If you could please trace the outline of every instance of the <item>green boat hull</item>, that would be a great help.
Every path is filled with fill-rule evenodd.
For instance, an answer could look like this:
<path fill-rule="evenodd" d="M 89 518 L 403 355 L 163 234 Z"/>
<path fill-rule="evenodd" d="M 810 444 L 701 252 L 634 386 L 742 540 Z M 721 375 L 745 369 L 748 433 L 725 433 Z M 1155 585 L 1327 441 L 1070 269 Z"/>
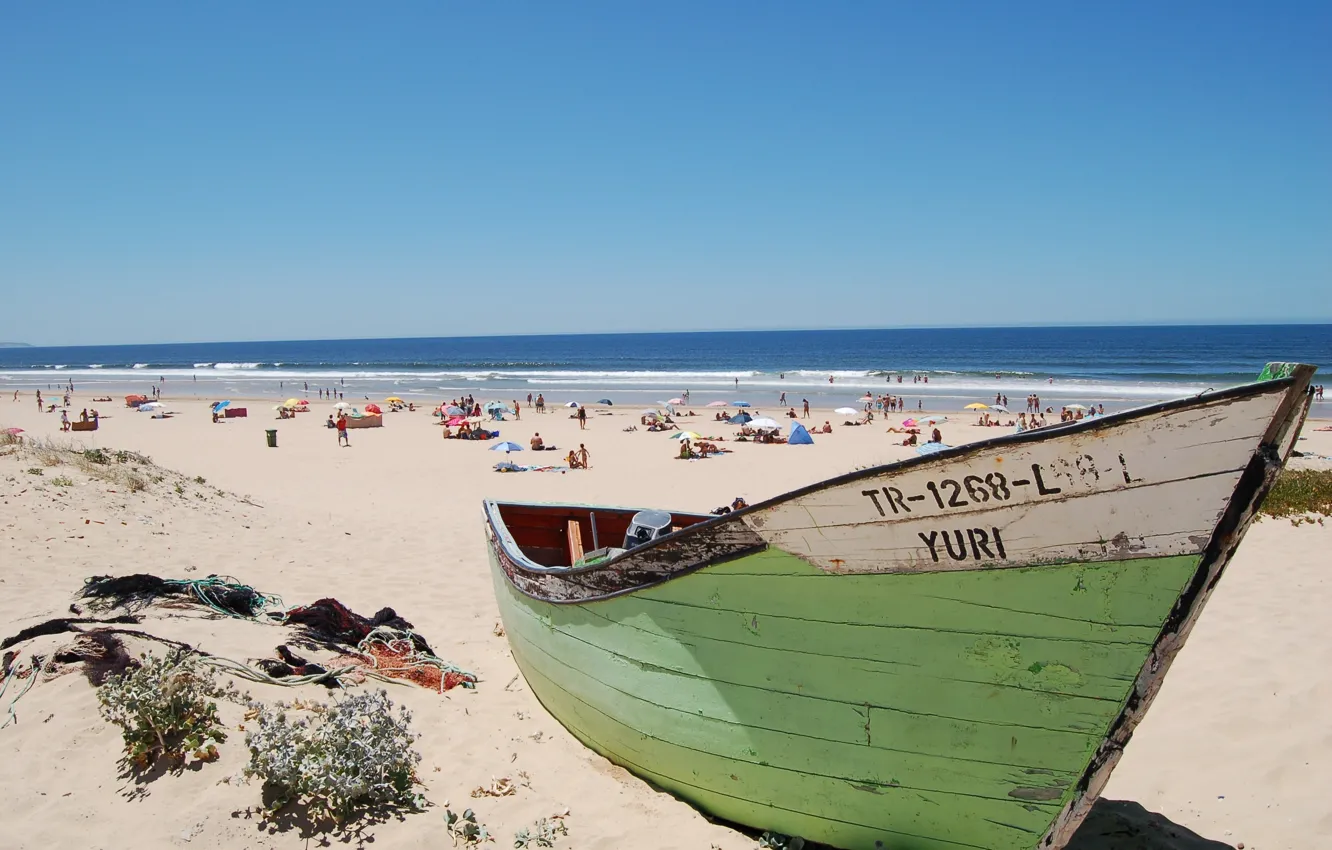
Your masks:
<path fill-rule="evenodd" d="M 769 549 L 623 596 L 575 605 L 554 605 L 519 593 L 493 560 L 496 593 L 516 661 L 539 699 L 574 735 L 598 753 L 720 817 L 846 848 L 1019 850 L 1036 846 L 1074 794 L 1078 781 L 1129 698 L 1135 679 L 1184 587 L 1198 568 L 1199 556 L 1040 566 L 1025 569 L 833 576 L 781 551 Z"/>
<path fill-rule="evenodd" d="M 1112 772 L 1293 446 L 1309 406 L 1310 365 L 1272 364 L 1261 382 L 1059 427 L 1011 435 L 846 474 L 717 517 L 598 507 L 484 503 L 496 595 L 515 658 L 537 697 L 580 740 L 609 759 L 720 818 L 852 850 L 1054 850 L 1066 846 Z"/>

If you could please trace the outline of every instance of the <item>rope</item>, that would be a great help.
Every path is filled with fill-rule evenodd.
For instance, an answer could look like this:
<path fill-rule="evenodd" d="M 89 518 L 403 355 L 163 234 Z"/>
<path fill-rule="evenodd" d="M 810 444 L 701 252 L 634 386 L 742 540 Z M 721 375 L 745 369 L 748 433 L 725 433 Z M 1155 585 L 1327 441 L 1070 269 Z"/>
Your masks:
<path fill-rule="evenodd" d="M 433 668 L 439 672 L 438 692 L 441 693 L 457 685 L 473 689 L 478 679 L 476 675 L 427 652 L 418 650 L 414 641 L 415 634 L 410 630 L 400 630 L 385 626 L 377 626 L 356 646 L 359 652 L 369 658 L 375 669 L 391 676 L 396 673 L 401 678 L 424 679 L 433 678 L 423 674 L 426 668 Z M 386 661 L 399 661 L 403 663 L 390 666 Z M 383 652 L 375 652 L 376 647 L 383 647 Z"/>
<path fill-rule="evenodd" d="M 7 708 L 7 718 L 0 726 L 0 730 L 18 721 L 15 710 L 19 700 L 32 688 L 42 671 L 42 665 L 34 663 L 29 669 L 30 675 L 23 689 L 13 697 Z M 17 666 L 11 668 L 2 688 L 0 686 L 0 697 L 5 692 L 11 679 L 17 677 L 18 673 Z"/>
<path fill-rule="evenodd" d="M 324 682 L 331 679 L 337 683 L 339 687 L 346 688 L 345 679 L 359 676 L 363 676 L 391 684 L 400 685 L 404 683 L 355 664 L 329 670 L 325 672 L 280 678 L 273 677 L 265 673 L 230 659 L 200 653 L 203 662 L 233 676 L 257 683 L 293 687 Z"/>
<path fill-rule="evenodd" d="M 258 619 L 258 615 L 242 615 L 221 606 L 208 594 L 207 590 L 247 591 L 255 596 L 260 611 L 273 608 L 286 610 L 280 596 L 263 593 L 231 576 L 210 576 L 205 578 L 177 580 L 167 579 L 165 585 L 187 588 L 204 604 L 215 612 L 237 619 Z"/>

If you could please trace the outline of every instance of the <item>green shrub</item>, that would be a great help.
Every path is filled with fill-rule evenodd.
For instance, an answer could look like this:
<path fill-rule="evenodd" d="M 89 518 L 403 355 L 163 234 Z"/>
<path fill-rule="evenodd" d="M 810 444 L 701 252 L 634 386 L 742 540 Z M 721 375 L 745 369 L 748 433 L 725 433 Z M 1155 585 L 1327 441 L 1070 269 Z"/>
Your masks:
<path fill-rule="evenodd" d="M 538 819 L 531 827 L 524 828 L 515 833 L 514 848 L 552 848 L 560 836 L 567 836 L 568 831 L 562 819 L 558 817 Z"/>
<path fill-rule="evenodd" d="M 111 677 L 97 690 L 101 713 L 108 720 L 121 728 L 128 762 L 138 769 L 145 769 L 160 757 L 183 762 L 190 756 L 203 762 L 217 758 L 217 745 L 227 740 L 214 700 L 225 697 L 234 698 L 235 693 L 217 684 L 215 671 L 191 651 L 173 650 L 160 658 L 148 652 L 137 667 Z"/>
<path fill-rule="evenodd" d="M 472 847 L 479 847 L 482 843 L 493 841 L 493 837 L 489 833 L 485 825 L 478 822 L 472 809 L 468 808 L 460 815 L 446 807 L 444 815 L 447 829 L 453 840 L 455 846 Z"/>
<path fill-rule="evenodd" d="M 1310 514 L 1327 516 L 1332 514 L 1332 470 L 1298 469 L 1287 469 L 1281 471 L 1273 487 L 1262 506 L 1260 513 L 1275 517 L 1285 517 Z"/>
<path fill-rule="evenodd" d="M 313 817 L 326 817 L 342 824 L 362 812 L 398 808 L 419 809 L 424 802 L 416 792 L 416 766 L 422 758 L 413 746 L 417 737 L 410 729 L 411 713 L 400 706 L 395 714 L 385 691 L 359 693 L 331 705 L 313 704 L 295 718 L 296 707 L 279 703 L 272 707 L 252 702 L 247 717 L 255 723 L 245 738 L 252 757 L 244 772 L 247 778 L 259 778 L 272 793 L 273 811 L 298 800 L 308 806 Z"/>
<path fill-rule="evenodd" d="M 66 476 L 59 476 L 51 480 L 55 486 L 62 487 L 70 487 L 74 486 L 74 481 Z"/>

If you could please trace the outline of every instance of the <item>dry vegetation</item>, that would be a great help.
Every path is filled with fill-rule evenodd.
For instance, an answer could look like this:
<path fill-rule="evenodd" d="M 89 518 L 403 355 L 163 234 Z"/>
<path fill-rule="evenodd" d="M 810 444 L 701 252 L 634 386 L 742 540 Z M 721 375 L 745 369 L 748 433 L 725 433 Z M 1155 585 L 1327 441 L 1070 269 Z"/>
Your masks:
<path fill-rule="evenodd" d="M 1287 469 L 1281 472 L 1261 509 L 1263 514 L 1275 517 L 1318 517 L 1332 515 L 1332 470 L 1318 469 Z"/>

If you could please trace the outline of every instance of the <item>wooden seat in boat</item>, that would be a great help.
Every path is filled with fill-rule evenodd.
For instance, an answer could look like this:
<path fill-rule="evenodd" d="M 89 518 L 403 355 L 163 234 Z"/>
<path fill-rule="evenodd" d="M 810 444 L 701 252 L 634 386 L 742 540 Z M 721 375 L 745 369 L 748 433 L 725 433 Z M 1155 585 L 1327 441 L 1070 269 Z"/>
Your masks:
<path fill-rule="evenodd" d="M 567 523 L 567 530 L 568 545 L 570 556 L 570 565 L 576 565 L 584 556 L 584 551 L 581 533 L 581 526 L 578 520 L 574 519 L 570 519 Z"/>

